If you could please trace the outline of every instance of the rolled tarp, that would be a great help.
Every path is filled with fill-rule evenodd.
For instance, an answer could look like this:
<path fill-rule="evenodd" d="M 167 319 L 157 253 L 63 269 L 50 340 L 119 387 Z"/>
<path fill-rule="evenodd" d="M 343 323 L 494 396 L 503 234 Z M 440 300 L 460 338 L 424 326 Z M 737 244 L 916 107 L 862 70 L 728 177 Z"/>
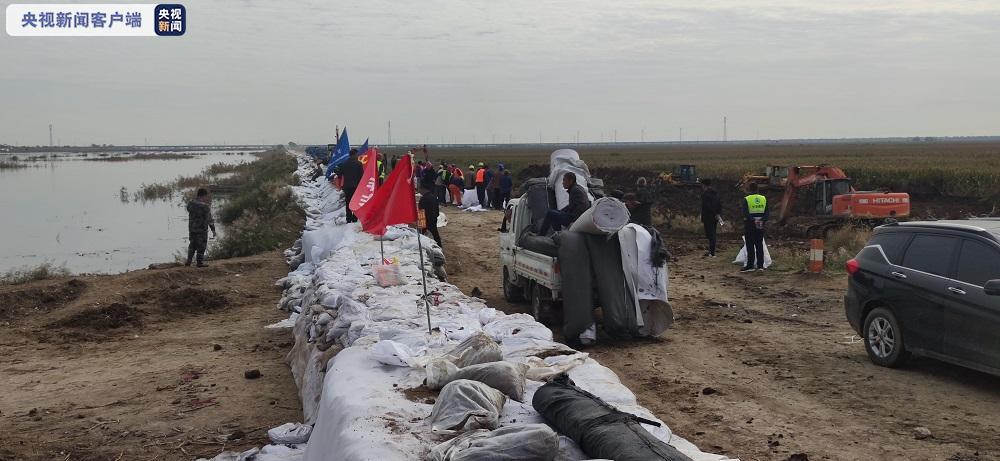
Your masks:
<path fill-rule="evenodd" d="M 578 184 L 586 187 L 590 182 L 591 176 L 588 166 L 580 159 L 579 155 L 575 150 L 569 149 L 560 149 L 553 152 L 550 156 L 550 172 L 548 180 L 549 187 L 554 190 L 556 201 L 556 208 L 560 209 L 566 206 L 569 201 L 569 194 L 562 186 L 562 178 L 567 173 L 571 173 L 575 174 Z M 588 192 L 588 197 L 592 200 L 595 198 Z"/>
<path fill-rule="evenodd" d="M 611 197 L 606 197 L 594 201 L 591 207 L 578 218 L 570 227 L 571 231 L 602 235 L 608 235 L 616 233 L 629 223 L 630 216 L 626 206 L 620 201 Z"/>
<path fill-rule="evenodd" d="M 672 446 L 655 437 L 640 424 L 655 423 L 621 411 L 594 395 L 578 387 L 565 375 L 561 375 L 538 389 L 533 396 L 532 405 L 551 427 L 577 442 L 582 450 L 588 457 L 596 459 L 613 459 L 617 461 L 693 461 Z"/>

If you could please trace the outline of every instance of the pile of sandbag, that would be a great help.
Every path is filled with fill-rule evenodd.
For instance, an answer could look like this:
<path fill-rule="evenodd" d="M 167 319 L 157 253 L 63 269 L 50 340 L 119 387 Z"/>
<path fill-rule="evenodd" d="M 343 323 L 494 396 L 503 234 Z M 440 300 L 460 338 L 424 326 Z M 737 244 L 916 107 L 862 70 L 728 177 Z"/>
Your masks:
<path fill-rule="evenodd" d="M 619 382 L 615 374 L 583 353 L 553 341 L 552 332 L 526 314 L 504 315 L 442 280 L 428 276 L 426 298 L 420 272 L 433 272 L 431 258 L 421 268 L 417 252 L 418 237 L 425 246 L 434 244 L 405 229 L 391 228 L 384 242 L 386 256 L 398 260 L 398 283 L 380 284 L 376 275 L 382 262 L 378 242 L 361 233 L 356 226 L 341 223 L 336 208 L 327 205 L 338 195 L 321 182 L 305 178 L 295 190 L 307 211 L 307 232 L 333 226 L 346 229 L 338 243 L 314 254 L 318 259 L 302 262 L 278 283 L 285 289 L 280 307 L 297 314 L 292 331 L 296 343 L 286 358 L 298 385 L 307 429 L 293 424 L 273 429 L 276 435 L 290 440 L 288 458 L 266 458 L 285 461 L 357 460 L 374 459 L 381 461 L 425 459 L 458 461 L 478 459 L 568 461 L 590 459 L 571 438 L 556 433 L 530 403 L 545 381 L 565 372 L 583 389 L 628 412 L 656 420 L 635 402 L 635 396 Z M 697 461 L 717 461 L 725 457 L 704 453 L 661 427 L 649 433 L 659 440 L 677 447 Z M 282 445 L 269 445 L 241 459 L 268 453 Z M 304 242 L 299 249 L 291 248 L 288 258 L 309 251 Z M 294 444 L 311 431 L 307 445 Z"/>

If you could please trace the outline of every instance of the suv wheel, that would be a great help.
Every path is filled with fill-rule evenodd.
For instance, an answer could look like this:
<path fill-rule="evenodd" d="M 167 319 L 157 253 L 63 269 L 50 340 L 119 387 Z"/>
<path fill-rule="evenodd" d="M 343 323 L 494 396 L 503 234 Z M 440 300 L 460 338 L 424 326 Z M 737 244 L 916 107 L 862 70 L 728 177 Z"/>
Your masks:
<path fill-rule="evenodd" d="M 892 311 L 884 307 L 879 307 L 872 310 L 865 319 L 864 328 L 864 341 L 869 358 L 874 363 L 880 366 L 893 368 L 901 365 L 909 357 L 909 353 L 905 350 L 901 329 L 897 320 Z"/>

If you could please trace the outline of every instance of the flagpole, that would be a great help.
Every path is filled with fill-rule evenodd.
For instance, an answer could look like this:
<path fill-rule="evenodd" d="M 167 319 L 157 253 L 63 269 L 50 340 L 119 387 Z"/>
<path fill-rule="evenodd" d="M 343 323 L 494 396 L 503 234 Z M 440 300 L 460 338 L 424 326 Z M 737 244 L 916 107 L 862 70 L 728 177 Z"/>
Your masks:
<path fill-rule="evenodd" d="M 424 265 L 424 255 L 422 247 L 422 235 L 419 225 L 419 217 L 416 228 L 417 236 L 419 257 L 421 276 L 422 274 L 423 297 L 427 319 L 428 333 L 432 335 L 433 333 L 431 322 L 430 311 L 429 306 L 426 273 Z M 415 194 L 416 183 L 413 181 L 413 189 L 411 193 Z M 415 205 L 418 217 L 419 215 L 419 205 L 417 205 L 415 200 Z"/>

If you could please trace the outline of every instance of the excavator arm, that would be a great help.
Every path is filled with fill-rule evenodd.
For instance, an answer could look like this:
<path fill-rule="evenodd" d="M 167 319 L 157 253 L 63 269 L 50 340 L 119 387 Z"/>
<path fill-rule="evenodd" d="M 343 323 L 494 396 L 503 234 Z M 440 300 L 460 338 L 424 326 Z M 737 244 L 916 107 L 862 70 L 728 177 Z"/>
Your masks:
<path fill-rule="evenodd" d="M 781 202 L 778 220 L 780 224 L 784 224 L 791 213 L 798 189 L 815 185 L 818 181 L 832 179 L 844 179 L 848 177 L 840 168 L 829 166 L 821 165 L 819 166 L 793 166 L 789 167 L 788 172 L 787 184 Z M 852 186 L 851 191 L 855 191 Z"/>

